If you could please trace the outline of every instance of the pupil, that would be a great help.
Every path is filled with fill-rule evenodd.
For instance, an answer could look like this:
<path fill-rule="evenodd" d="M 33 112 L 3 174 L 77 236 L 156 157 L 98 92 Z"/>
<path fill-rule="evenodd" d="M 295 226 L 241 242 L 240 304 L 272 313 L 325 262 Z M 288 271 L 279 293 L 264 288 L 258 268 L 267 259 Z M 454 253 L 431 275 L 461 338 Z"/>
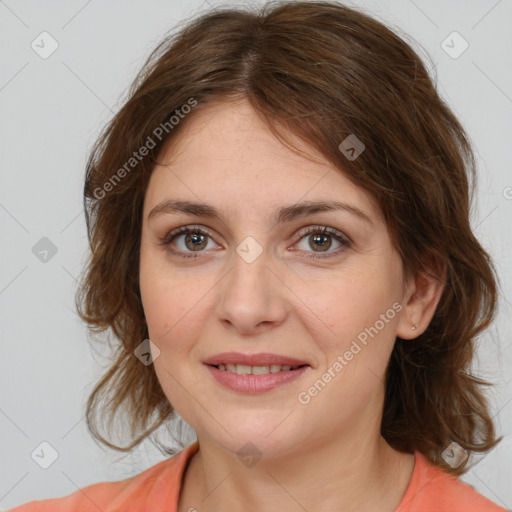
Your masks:
<path fill-rule="evenodd" d="M 329 239 L 329 236 L 324 234 L 315 234 L 313 239 L 315 242 L 316 243 L 323 240 L 324 244 L 326 239 Z M 325 247 L 323 247 L 323 248 L 318 245 L 317 244 L 317 248 L 322 248 L 322 252 L 330 248 L 331 243 L 330 243 Z"/>
<path fill-rule="evenodd" d="M 199 245 L 200 244 L 204 245 L 204 240 L 201 240 L 201 237 L 204 238 L 204 235 L 196 233 L 192 234 L 190 234 L 186 236 L 186 243 L 190 241 L 192 241 L 193 246 L 192 247 L 186 246 L 193 249 L 200 249 L 205 248 Z"/>

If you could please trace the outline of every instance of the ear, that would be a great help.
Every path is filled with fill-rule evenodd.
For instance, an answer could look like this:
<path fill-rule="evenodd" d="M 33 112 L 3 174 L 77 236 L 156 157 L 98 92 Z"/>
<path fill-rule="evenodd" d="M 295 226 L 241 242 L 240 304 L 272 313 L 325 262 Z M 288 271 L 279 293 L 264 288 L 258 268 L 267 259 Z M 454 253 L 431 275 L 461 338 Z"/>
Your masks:
<path fill-rule="evenodd" d="M 443 261 L 423 271 L 409 281 L 403 300 L 402 304 L 406 304 L 400 318 L 397 331 L 397 336 L 403 339 L 414 339 L 425 331 L 430 323 L 434 315 L 444 289 L 446 278 L 446 263 Z M 416 329 L 411 328 L 416 325 Z"/>

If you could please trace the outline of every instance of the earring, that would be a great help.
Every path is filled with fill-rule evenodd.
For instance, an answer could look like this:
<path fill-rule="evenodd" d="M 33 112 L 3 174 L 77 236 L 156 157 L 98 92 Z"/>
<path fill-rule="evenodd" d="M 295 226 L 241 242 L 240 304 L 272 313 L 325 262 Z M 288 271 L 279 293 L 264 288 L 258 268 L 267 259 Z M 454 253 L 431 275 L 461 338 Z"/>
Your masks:
<path fill-rule="evenodd" d="M 415 325 L 410 328 L 413 330 L 415 330 L 417 327 L 417 325 Z"/>

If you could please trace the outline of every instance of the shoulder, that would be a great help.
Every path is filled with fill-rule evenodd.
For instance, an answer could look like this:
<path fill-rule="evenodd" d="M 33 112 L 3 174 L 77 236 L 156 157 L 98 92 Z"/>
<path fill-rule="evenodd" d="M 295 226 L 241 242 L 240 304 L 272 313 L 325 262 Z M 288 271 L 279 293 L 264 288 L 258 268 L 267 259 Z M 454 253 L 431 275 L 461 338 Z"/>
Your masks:
<path fill-rule="evenodd" d="M 439 468 L 430 464 L 420 453 L 415 452 L 415 466 L 410 484 L 396 512 L 503 512 L 507 512 L 506 508 L 501 507 L 479 493 L 475 489 L 458 478 L 443 471 Z"/>
<path fill-rule="evenodd" d="M 96 483 L 79 489 L 71 494 L 63 497 L 32 501 L 10 510 L 9 512 L 64 512 L 81 511 L 85 512 L 101 510 L 105 512 L 116 510 L 118 504 L 129 500 L 133 503 L 145 502 L 158 476 L 167 471 L 171 459 L 161 462 L 133 477 L 121 481 Z"/>
<path fill-rule="evenodd" d="M 24 504 L 9 510 L 8 512 L 96 512 L 119 512 L 129 510 L 134 512 L 170 508 L 177 501 L 181 479 L 186 464 L 197 448 L 196 442 L 172 457 L 156 464 L 137 475 L 121 481 L 96 483 L 79 489 L 71 494 L 63 497 L 33 501 Z"/>

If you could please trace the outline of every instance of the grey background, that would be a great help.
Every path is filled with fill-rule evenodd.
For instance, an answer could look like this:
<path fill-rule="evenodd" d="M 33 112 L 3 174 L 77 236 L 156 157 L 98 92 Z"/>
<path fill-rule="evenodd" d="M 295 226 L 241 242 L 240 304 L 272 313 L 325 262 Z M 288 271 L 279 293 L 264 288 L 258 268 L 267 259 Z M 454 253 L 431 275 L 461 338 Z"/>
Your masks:
<path fill-rule="evenodd" d="M 163 35 L 180 21 L 215 3 L 153 0 L 142 2 L 85 0 L 40 2 L 0 0 L 0 122 L 1 185 L 0 190 L 0 222 L 2 237 L 0 276 L 0 328 L 2 385 L 0 389 L 0 508 L 5 509 L 32 500 L 66 495 L 94 482 L 127 478 L 164 459 L 148 442 L 131 455 L 113 454 L 99 448 L 88 435 L 83 418 L 85 399 L 104 366 L 99 344 L 92 344 L 74 309 L 74 295 L 88 248 L 82 206 L 82 182 L 86 156 L 101 127 L 118 108 L 127 88 L 146 57 Z M 490 393 L 497 429 L 506 438 L 462 479 L 500 505 L 511 508 L 512 426 L 511 265 L 510 220 L 512 213 L 512 185 L 510 149 L 512 130 L 512 32 L 509 27 L 512 14 L 511 0 L 432 0 L 357 1 L 346 4 L 361 7 L 392 27 L 411 35 L 433 59 L 439 90 L 468 131 L 478 153 L 479 189 L 472 220 L 477 237 L 494 258 L 502 285 L 498 319 L 481 339 L 476 366 L 479 374 L 497 384 Z M 45 440 L 58 452 L 58 459 L 47 469 L 40 468 L 30 455 Z M 44 60 L 30 45 L 45 30 L 59 43 L 56 51 Z M 455 30 L 470 44 L 457 59 L 448 55 L 440 44 Z M 46 236 L 58 251 L 43 263 L 31 250 Z"/>

